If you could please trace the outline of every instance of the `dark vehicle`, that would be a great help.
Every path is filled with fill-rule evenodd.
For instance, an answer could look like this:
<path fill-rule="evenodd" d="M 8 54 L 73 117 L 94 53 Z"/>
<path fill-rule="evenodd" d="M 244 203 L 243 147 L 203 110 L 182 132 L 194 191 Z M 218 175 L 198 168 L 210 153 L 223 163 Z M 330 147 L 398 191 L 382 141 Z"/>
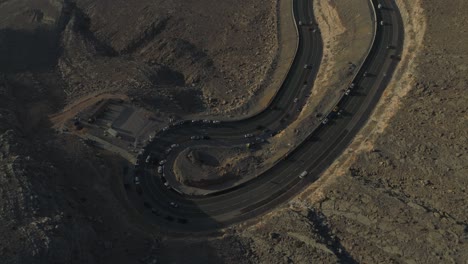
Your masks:
<path fill-rule="evenodd" d="M 136 188 L 136 192 L 140 195 L 144 194 L 143 193 L 143 191 L 140 185 L 137 185 Z"/>
<path fill-rule="evenodd" d="M 183 224 L 185 224 L 189 221 L 187 219 L 179 218 L 178 218 L 177 222 Z"/>

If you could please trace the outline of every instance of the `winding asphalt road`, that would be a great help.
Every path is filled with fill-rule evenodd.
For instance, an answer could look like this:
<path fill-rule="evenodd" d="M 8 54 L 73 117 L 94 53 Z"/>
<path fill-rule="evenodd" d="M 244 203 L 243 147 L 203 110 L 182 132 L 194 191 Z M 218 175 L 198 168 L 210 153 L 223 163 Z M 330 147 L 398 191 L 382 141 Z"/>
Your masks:
<path fill-rule="evenodd" d="M 368 55 L 353 82 L 355 86 L 350 94 L 343 96 L 338 105 L 343 111 L 342 115 L 329 114 L 329 122 L 325 125 L 321 125 L 299 146 L 286 157 L 269 170 L 254 179 L 234 188 L 211 195 L 201 197 L 182 195 L 165 187 L 156 172 L 154 165 L 144 167 L 137 173 L 140 183 L 133 186 L 139 190 L 140 195 L 132 189 L 128 191 L 129 199 L 134 202 L 148 220 L 164 230 L 172 230 L 178 232 L 190 232 L 214 230 L 255 217 L 268 211 L 289 199 L 316 180 L 325 169 L 340 155 L 367 120 L 389 81 L 399 59 L 393 56 L 401 54 L 403 43 L 403 27 L 401 18 L 396 5 L 393 0 L 373 0 L 377 19 L 375 41 Z M 217 124 L 189 121 L 160 132 L 155 140 L 147 146 L 140 163 L 145 164 L 144 159 L 148 154 L 159 155 L 172 144 L 176 143 L 180 145 L 169 154 L 166 168 L 170 168 L 176 156 L 186 147 L 198 144 L 245 144 L 244 135 L 250 133 L 260 136 L 270 134 L 264 130 L 278 131 L 283 129 L 295 119 L 300 109 L 306 101 L 320 65 L 322 54 L 322 41 L 319 31 L 313 31 L 316 27 L 311 0 L 294 0 L 293 4 L 296 21 L 311 23 L 311 25 L 299 26 L 299 45 L 295 59 L 285 81 L 272 102 L 263 112 L 250 118 L 239 121 Z M 191 135 L 209 135 L 212 139 L 197 141 L 189 140 Z M 303 171 L 309 171 L 308 176 L 302 179 L 297 176 Z M 170 202 L 175 202 L 179 207 L 170 206 Z M 384 7 L 381 9 L 376 8 L 379 3 Z M 305 68 L 305 64 L 312 66 Z"/>

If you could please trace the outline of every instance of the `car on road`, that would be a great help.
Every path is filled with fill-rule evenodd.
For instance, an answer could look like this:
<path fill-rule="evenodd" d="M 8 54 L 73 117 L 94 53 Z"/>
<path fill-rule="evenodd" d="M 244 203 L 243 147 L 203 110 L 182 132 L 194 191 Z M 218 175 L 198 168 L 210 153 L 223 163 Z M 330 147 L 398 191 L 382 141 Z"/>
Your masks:
<path fill-rule="evenodd" d="M 302 21 L 298 21 L 298 25 L 301 26 L 303 25 L 303 22 Z"/>
<path fill-rule="evenodd" d="M 328 118 L 324 118 L 321 123 L 324 125 L 326 125 L 328 123 L 329 119 Z"/>
<path fill-rule="evenodd" d="M 167 161 L 165 158 L 163 161 L 162 159 L 159 163 L 159 165 L 164 165 Z"/>
<path fill-rule="evenodd" d="M 339 106 L 335 106 L 333 110 L 331 111 L 334 113 L 339 116 L 340 115 L 343 113 L 343 108 L 342 110 Z"/>
<path fill-rule="evenodd" d="M 192 136 L 189 138 L 192 140 L 199 140 L 203 137 L 196 135 Z"/>
<path fill-rule="evenodd" d="M 356 84 L 354 82 L 352 83 L 351 84 L 349 88 L 350 89 L 351 89 L 355 88 Z"/>
<path fill-rule="evenodd" d="M 153 208 L 152 207 L 151 212 L 157 216 L 161 215 L 159 214 L 161 213 L 157 210 Z"/>
<path fill-rule="evenodd" d="M 151 161 L 151 154 L 149 154 L 146 159 L 145 162 L 146 163 L 150 163 Z"/>
<path fill-rule="evenodd" d="M 380 21 L 380 25 L 383 26 L 385 25 L 385 22 L 384 21 Z"/>
<path fill-rule="evenodd" d="M 245 133 L 244 138 L 250 138 L 254 136 L 253 134 L 249 133 L 247 134 L 246 135 Z"/>
<path fill-rule="evenodd" d="M 167 189 L 171 189 L 171 188 L 170 184 L 166 181 L 163 183 L 164 185 Z"/>
<path fill-rule="evenodd" d="M 346 95 L 350 95 L 351 91 L 351 89 L 347 89 L 344 94 Z"/>
<path fill-rule="evenodd" d="M 179 144 L 175 144 L 177 143 L 173 144 L 172 143 L 171 148 L 175 148 L 179 146 Z"/>
<path fill-rule="evenodd" d="M 181 224 L 185 224 L 189 221 L 187 219 L 183 218 L 179 218 L 178 217 L 177 222 Z"/>
<path fill-rule="evenodd" d="M 219 124 L 222 122 L 218 120 L 213 120 L 212 123 L 215 124 Z"/>
<path fill-rule="evenodd" d="M 135 185 L 139 185 L 140 184 L 140 180 L 138 176 L 137 175 L 134 179 L 134 181 Z"/>
<path fill-rule="evenodd" d="M 312 69 L 312 65 L 308 64 L 305 64 L 304 67 L 304 69 Z"/>
<path fill-rule="evenodd" d="M 165 152 L 167 154 L 169 154 L 172 150 L 172 148 L 170 147 L 166 149 Z"/>
<path fill-rule="evenodd" d="M 139 184 L 137 185 L 136 186 L 136 192 L 140 195 L 144 194 L 143 193 L 143 190 Z"/>
<path fill-rule="evenodd" d="M 160 165 L 162 166 L 158 166 L 157 170 L 158 174 L 162 174 L 164 169 L 164 165 Z"/>
<path fill-rule="evenodd" d="M 303 171 L 299 176 L 300 179 L 306 178 L 304 177 L 307 176 L 308 172 L 307 171 Z"/>
<path fill-rule="evenodd" d="M 170 128 L 167 126 L 163 128 L 162 131 L 166 131 Z"/>
<path fill-rule="evenodd" d="M 169 205 L 175 208 L 178 208 L 180 206 L 178 204 L 174 202 L 170 202 Z"/>
<path fill-rule="evenodd" d="M 293 102 L 296 103 L 298 102 L 298 98 L 296 97 Z"/>
<path fill-rule="evenodd" d="M 251 142 L 246 144 L 246 148 L 251 149 L 255 147 L 256 145 L 256 143 L 255 142 Z"/>

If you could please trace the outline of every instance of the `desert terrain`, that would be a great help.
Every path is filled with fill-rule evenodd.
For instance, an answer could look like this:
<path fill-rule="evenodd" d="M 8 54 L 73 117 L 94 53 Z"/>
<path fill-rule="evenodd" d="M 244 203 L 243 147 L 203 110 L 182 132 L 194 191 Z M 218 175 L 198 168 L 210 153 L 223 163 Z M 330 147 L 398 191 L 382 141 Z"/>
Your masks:
<path fill-rule="evenodd" d="M 468 9 L 468 3 L 460 0 L 451 2 L 397 0 L 405 25 L 405 47 L 397 71 L 369 121 L 347 150 L 317 181 L 291 201 L 265 215 L 216 233 L 201 235 L 164 235 L 154 231 L 139 215 L 125 194 L 123 182 L 133 165 L 121 156 L 90 146 L 84 139 L 56 130 L 57 114 L 66 112 L 70 105 L 82 104 L 83 99 L 106 93 L 123 98 L 133 98 L 134 102 L 164 118 L 172 115 L 217 116 L 226 114 L 233 118 L 258 112 L 274 93 L 290 65 L 295 45 L 295 36 L 285 1 L 145 1 L 112 1 L 0 0 L 0 255 L 5 263 L 465 263 L 468 258 L 468 177 L 467 62 L 468 46 L 467 20 L 463 11 Z M 355 18 L 359 10 L 348 11 L 344 0 L 314 1 L 315 12 L 325 45 L 323 64 L 314 88 L 315 98 L 332 97 L 331 88 L 348 79 L 338 74 L 346 71 L 348 60 L 358 65 L 368 49 L 370 25 L 365 17 Z M 300 120 L 286 131 L 291 142 L 277 141 L 275 152 L 285 152 L 301 140 Z M 301 115 L 306 116 L 329 107 L 318 100 L 310 102 Z M 366 6 L 367 0 L 353 0 L 354 6 Z"/>

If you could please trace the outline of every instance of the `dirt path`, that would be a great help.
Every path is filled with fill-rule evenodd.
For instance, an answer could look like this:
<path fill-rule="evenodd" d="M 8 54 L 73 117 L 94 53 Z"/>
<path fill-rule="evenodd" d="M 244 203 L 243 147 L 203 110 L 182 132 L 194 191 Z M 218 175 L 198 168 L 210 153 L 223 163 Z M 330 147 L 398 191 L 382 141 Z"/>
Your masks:
<path fill-rule="evenodd" d="M 102 94 L 92 94 L 78 99 L 74 101 L 69 104 L 59 113 L 54 114 L 50 116 L 50 120 L 53 124 L 53 128 L 59 128 L 63 126 L 67 120 L 71 120 L 75 116 L 85 109 L 96 104 L 98 101 L 106 99 L 117 99 L 128 100 L 128 96 L 121 94 L 114 94 L 104 93 Z"/>

